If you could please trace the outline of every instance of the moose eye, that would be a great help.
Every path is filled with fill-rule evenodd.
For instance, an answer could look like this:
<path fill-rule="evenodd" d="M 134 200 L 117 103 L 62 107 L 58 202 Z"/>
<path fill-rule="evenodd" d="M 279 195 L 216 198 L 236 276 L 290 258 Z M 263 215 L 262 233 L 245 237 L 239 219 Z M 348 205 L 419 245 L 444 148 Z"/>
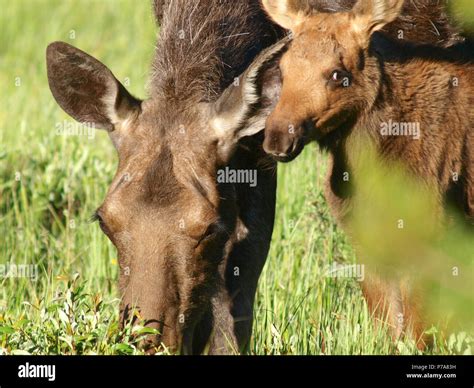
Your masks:
<path fill-rule="evenodd" d="M 219 226 L 216 224 L 211 224 L 206 230 L 204 234 L 201 237 L 201 241 L 212 237 L 219 231 Z"/>
<path fill-rule="evenodd" d="M 98 222 L 101 229 L 107 234 L 107 229 L 103 219 L 99 211 L 96 211 L 91 218 L 91 222 Z"/>
<path fill-rule="evenodd" d="M 346 87 L 350 86 L 351 82 L 351 76 L 349 72 L 342 70 L 334 70 L 331 74 L 330 78 L 330 82 L 332 85 Z"/>
<path fill-rule="evenodd" d="M 223 226 L 219 223 L 214 223 L 210 225 L 209 226 L 199 240 L 197 245 L 201 244 L 201 243 L 212 239 L 221 233 L 225 230 Z"/>

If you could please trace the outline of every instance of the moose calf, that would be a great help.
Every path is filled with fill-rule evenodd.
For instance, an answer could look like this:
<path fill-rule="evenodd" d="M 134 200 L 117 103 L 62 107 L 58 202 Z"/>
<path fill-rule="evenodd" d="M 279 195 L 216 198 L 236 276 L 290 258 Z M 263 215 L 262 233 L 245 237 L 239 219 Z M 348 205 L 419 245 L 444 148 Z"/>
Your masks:
<path fill-rule="evenodd" d="M 326 198 L 337 218 L 344 224 L 350 214 L 353 193 L 350 182 L 343 179 L 344 172 L 358 175 L 353 162 L 355 150 L 351 147 L 355 139 L 368 139 L 382 160 L 399 162 L 420 182 L 434 190 L 439 210 L 443 210 L 448 198 L 454 198 L 470 224 L 474 221 L 474 59 L 472 43 L 466 42 L 447 48 L 396 42 L 377 32 L 397 18 L 404 4 L 403 0 L 359 0 L 350 12 L 325 13 L 298 10 L 290 0 L 262 0 L 265 10 L 276 23 L 292 32 L 293 39 L 280 61 L 282 87 L 280 99 L 266 122 L 264 150 L 280 161 L 289 161 L 295 158 L 309 141 L 317 141 L 321 147 L 329 151 L 331 163 L 327 184 Z M 409 328 L 419 339 L 421 331 L 417 315 L 400 288 L 376 281 L 362 285 L 369 307 L 389 306 L 378 311 L 387 314 L 397 336 Z M 403 133 L 404 123 L 415 123 L 420 132 Z M 405 318 L 402 326 L 397 318 L 401 313 Z"/>

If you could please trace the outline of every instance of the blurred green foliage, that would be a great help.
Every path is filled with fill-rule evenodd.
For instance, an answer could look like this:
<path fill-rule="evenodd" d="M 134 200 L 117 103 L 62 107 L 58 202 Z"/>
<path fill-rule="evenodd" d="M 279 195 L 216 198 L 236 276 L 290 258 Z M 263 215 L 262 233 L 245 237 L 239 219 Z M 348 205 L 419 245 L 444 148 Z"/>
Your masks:
<path fill-rule="evenodd" d="M 464 28 L 474 34 L 474 2 L 471 0 L 452 0 L 450 3 L 451 10 L 455 17 L 459 19 L 463 24 Z"/>
<path fill-rule="evenodd" d="M 366 265 L 367 270 L 378 274 L 389 281 L 396 282 L 407 280 L 418 294 L 417 300 L 431 322 L 458 328 L 474 330 L 474 240 L 473 227 L 467 224 L 465 219 L 453 209 L 443 210 L 443 204 L 437 193 L 437 187 L 435 183 L 413 178 L 407 171 L 406 166 L 392 161 L 388 162 L 378 157 L 373 149 L 364 144 L 365 151 L 357 161 L 355 181 L 355 196 L 353 216 L 350 220 L 350 229 L 358 248 L 359 260 Z"/>

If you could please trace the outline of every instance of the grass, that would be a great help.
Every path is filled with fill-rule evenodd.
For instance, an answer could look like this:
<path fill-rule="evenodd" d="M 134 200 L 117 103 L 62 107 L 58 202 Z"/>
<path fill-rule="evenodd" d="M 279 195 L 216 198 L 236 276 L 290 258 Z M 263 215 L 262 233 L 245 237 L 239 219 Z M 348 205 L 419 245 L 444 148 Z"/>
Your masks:
<path fill-rule="evenodd" d="M 116 169 L 115 152 L 106 134 L 100 132 L 93 140 L 83 136 L 61 136 L 56 134 L 55 124 L 69 119 L 52 98 L 47 83 L 44 57 L 47 44 L 55 40 L 64 40 L 92 54 L 109 66 L 132 93 L 142 97 L 155 42 L 155 27 L 147 2 L 137 3 L 130 0 L 88 0 L 80 2 L 53 0 L 19 0 L 14 2 L 0 1 L 0 81 L 2 88 L 0 113 L 0 263 L 35 264 L 40 269 L 36 281 L 25 278 L 0 278 L 0 354 L 140 354 L 134 344 L 148 329 L 126 327 L 122 332 L 118 327 L 117 259 L 114 247 L 96 226 L 87 221 L 102 199 Z M 331 216 L 323 196 L 323 184 L 326 171 L 326 157 L 310 146 L 296 162 L 280 167 L 276 225 L 270 254 L 259 284 L 251 354 L 420 354 L 408 339 L 395 344 L 382 326 L 374 324 L 355 279 L 325 277 L 326 267 L 334 262 L 354 263 L 355 256 L 350 243 Z M 435 326 L 431 331 L 436 340 L 431 354 L 471 354 L 472 337 L 461 331 L 441 336 L 441 327 Z"/>

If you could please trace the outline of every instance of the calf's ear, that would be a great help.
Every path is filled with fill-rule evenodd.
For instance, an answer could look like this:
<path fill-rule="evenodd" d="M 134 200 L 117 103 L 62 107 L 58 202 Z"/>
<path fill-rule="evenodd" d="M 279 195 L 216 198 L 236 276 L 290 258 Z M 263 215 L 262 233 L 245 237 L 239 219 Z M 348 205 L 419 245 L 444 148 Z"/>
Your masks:
<path fill-rule="evenodd" d="M 354 30 L 362 35 L 364 42 L 368 44 L 371 35 L 396 19 L 401 13 L 405 0 L 359 0 L 354 6 L 352 12 Z"/>
<path fill-rule="evenodd" d="M 285 38 L 261 52 L 243 74 L 230 85 L 221 95 L 217 101 L 210 106 L 210 124 L 221 148 L 227 150 L 238 142 L 242 137 L 254 135 L 264 129 L 266 119 L 276 104 L 280 94 L 281 86 L 281 77 L 278 64 L 280 56 L 289 42 L 289 38 Z"/>
<path fill-rule="evenodd" d="M 139 111 L 141 102 L 133 97 L 114 76 L 108 68 L 96 59 L 82 51 L 64 42 L 54 42 L 48 46 L 46 54 L 48 81 L 53 96 L 64 111 L 81 123 L 92 125 L 97 128 L 113 131 L 115 126 L 123 122 Z"/>
<path fill-rule="evenodd" d="M 311 9 L 309 0 L 261 0 L 263 8 L 273 21 L 285 29 L 293 31 L 298 25 L 302 23 Z"/>

